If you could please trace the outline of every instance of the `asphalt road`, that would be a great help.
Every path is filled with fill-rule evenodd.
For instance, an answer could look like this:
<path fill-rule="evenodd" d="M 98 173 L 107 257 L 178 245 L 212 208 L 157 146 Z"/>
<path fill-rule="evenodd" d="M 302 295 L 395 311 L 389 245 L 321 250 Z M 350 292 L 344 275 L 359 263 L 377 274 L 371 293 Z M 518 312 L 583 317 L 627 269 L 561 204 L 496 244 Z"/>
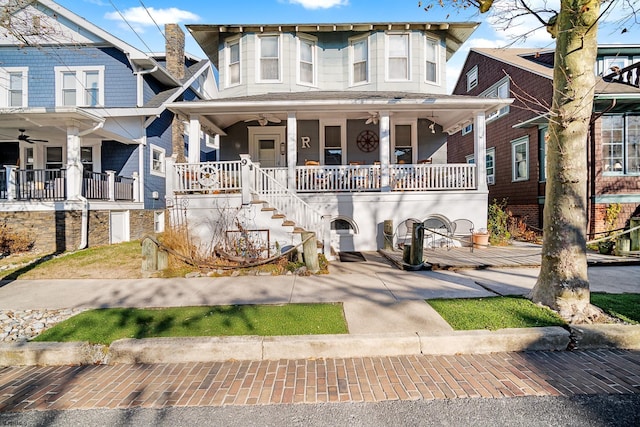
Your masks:
<path fill-rule="evenodd" d="M 365 426 L 369 427 L 386 426 L 510 426 L 577 426 L 581 427 L 602 426 L 638 426 L 640 419 L 640 395 L 583 395 L 570 398 L 528 397 L 497 399 L 475 399 L 392 401 L 370 404 L 354 403 L 208 407 L 187 408 L 111 410 L 37 411 L 0 414 L 0 425 L 39 426 L 206 426 L 244 427 L 249 426 Z"/>

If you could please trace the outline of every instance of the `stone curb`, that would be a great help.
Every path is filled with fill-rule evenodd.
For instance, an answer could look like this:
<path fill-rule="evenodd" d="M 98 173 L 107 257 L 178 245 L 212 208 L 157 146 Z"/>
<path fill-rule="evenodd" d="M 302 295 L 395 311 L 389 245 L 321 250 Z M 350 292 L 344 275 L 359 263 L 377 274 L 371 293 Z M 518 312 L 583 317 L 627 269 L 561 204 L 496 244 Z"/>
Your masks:
<path fill-rule="evenodd" d="M 432 355 L 477 354 L 501 352 L 536 351 L 565 351 L 572 340 L 569 331 L 561 327 L 506 329 L 495 331 L 476 330 L 447 332 L 425 336 L 410 333 L 392 334 L 289 336 L 263 337 L 254 336 L 127 339 L 115 341 L 108 347 L 80 342 L 66 343 L 24 343 L 0 345 L 0 366 L 41 365 L 59 365 L 208 362 L 234 360 L 267 360 L 321 358 L 375 357 L 424 354 Z M 628 349 L 640 349 L 640 325 L 582 325 L 573 328 L 573 335 L 577 341 L 577 349 L 613 348 Z"/>

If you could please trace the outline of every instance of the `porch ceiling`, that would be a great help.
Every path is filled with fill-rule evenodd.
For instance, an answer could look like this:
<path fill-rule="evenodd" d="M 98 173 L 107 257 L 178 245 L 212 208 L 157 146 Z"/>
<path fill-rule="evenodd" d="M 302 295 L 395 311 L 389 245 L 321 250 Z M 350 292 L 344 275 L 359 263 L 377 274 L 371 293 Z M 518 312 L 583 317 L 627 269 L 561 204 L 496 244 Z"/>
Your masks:
<path fill-rule="evenodd" d="M 373 112 L 380 113 L 387 111 L 392 118 L 420 118 L 433 121 L 442 127 L 445 133 L 454 133 L 467 124 L 473 122 L 474 116 L 477 112 L 483 111 L 487 114 L 511 103 L 512 99 L 484 98 L 450 95 L 401 94 L 340 92 L 336 93 L 311 92 L 302 94 L 294 93 L 271 94 L 195 102 L 184 102 L 169 104 L 170 110 L 185 117 L 194 115 L 222 130 L 237 122 L 255 120 L 261 115 L 267 114 L 271 117 L 276 117 L 285 123 L 289 114 L 294 114 L 297 120 L 312 120 L 336 118 L 357 119 L 367 120 Z"/>

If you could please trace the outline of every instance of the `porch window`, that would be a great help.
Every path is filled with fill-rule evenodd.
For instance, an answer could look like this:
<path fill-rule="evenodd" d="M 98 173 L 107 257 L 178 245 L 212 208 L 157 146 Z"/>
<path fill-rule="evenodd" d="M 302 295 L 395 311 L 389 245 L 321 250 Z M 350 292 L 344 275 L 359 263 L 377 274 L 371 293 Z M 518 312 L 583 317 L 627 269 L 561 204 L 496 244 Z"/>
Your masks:
<path fill-rule="evenodd" d="M 341 165 L 343 157 L 342 142 L 342 131 L 341 126 L 332 125 L 330 126 L 324 126 L 324 165 Z"/>
<path fill-rule="evenodd" d="M 104 65 L 97 67 L 55 67 L 56 105 L 67 106 L 93 106 L 104 105 Z"/>
<path fill-rule="evenodd" d="M 636 174 L 640 173 L 640 116 L 632 115 L 627 116 L 621 115 L 611 115 L 602 117 L 601 136 L 602 143 L 603 171 L 607 174 Z"/>
<path fill-rule="evenodd" d="M 25 147 L 23 153 L 23 160 L 21 164 L 25 165 L 24 166 L 23 169 L 28 170 L 33 170 L 34 168 L 35 161 L 34 156 L 34 148 L 32 147 Z"/>
<path fill-rule="evenodd" d="M 528 158 L 528 137 L 525 137 L 512 141 L 512 181 L 523 181 L 528 180 L 528 173 L 529 169 Z"/>
<path fill-rule="evenodd" d="M 90 172 L 94 172 L 93 153 L 93 147 L 81 147 L 81 163 L 82 161 L 84 171 Z"/>
<path fill-rule="evenodd" d="M 409 34 L 387 34 L 387 74 L 388 80 L 409 80 Z"/>
<path fill-rule="evenodd" d="M 438 41 L 427 37 L 426 40 L 426 65 L 425 69 L 426 73 L 426 82 L 437 83 L 438 79 Z"/>
<path fill-rule="evenodd" d="M 156 146 L 152 144 L 151 147 L 151 154 L 150 158 L 151 162 L 150 169 L 152 175 L 161 176 L 165 176 L 165 151 L 163 148 Z"/>
<path fill-rule="evenodd" d="M 469 71 L 468 71 L 466 75 L 467 91 L 468 92 L 475 88 L 478 84 L 478 68 L 479 67 L 475 66 Z"/>
<path fill-rule="evenodd" d="M 240 84 L 241 80 L 240 65 L 240 39 L 235 40 L 227 42 L 226 50 L 227 52 L 227 86 L 232 86 Z"/>
<path fill-rule="evenodd" d="M 366 38 L 351 41 L 352 69 L 352 81 L 354 85 L 368 82 L 368 42 Z"/>
<path fill-rule="evenodd" d="M 271 36 L 259 36 L 259 56 L 260 54 L 259 62 L 260 72 L 259 76 L 261 81 L 279 81 L 280 77 L 280 55 L 279 36 L 275 35 Z"/>
<path fill-rule="evenodd" d="M 315 68 L 316 44 L 313 40 L 305 38 L 298 38 L 299 56 L 299 83 L 310 85 L 315 85 Z"/>
<path fill-rule="evenodd" d="M 395 133 L 394 142 L 395 140 L 394 149 L 394 154 L 396 159 L 396 163 L 403 164 L 413 164 L 412 125 L 408 124 L 402 124 L 394 126 Z"/>
<path fill-rule="evenodd" d="M 46 158 L 45 163 L 45 168 L 48 170 L 57 170 L 62 169 L 63 161 L 63 147 L 56 147 L 50 146 L 46 147 L 45 154 Z"/>

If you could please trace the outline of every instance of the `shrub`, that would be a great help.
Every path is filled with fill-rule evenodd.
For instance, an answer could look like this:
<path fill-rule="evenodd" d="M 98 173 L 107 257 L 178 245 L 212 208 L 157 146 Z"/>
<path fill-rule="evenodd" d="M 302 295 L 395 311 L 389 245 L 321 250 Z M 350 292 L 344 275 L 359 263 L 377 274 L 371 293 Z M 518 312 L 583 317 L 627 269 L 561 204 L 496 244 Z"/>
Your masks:
<path fill-rule="evenodd" d="M 511 237 L 511 233 L 509 231 L 509 220 L 510 214 L 506 211 L 507 200 L 503 199 L 500 203 L 496 199 L 489 205 L 488 216 L 488 230 L 490 234 L 489 241 L 491 245 L 507 245 Z"/>
<path fill-rule="evenodd" d="M 0 254 L 4 256 L 16 253 L 26 252 L 32 249 L 35 243 L 35 239 L 27 233 L 21 233 L 17 232 L 5 223 L 0 224 Z"/>

